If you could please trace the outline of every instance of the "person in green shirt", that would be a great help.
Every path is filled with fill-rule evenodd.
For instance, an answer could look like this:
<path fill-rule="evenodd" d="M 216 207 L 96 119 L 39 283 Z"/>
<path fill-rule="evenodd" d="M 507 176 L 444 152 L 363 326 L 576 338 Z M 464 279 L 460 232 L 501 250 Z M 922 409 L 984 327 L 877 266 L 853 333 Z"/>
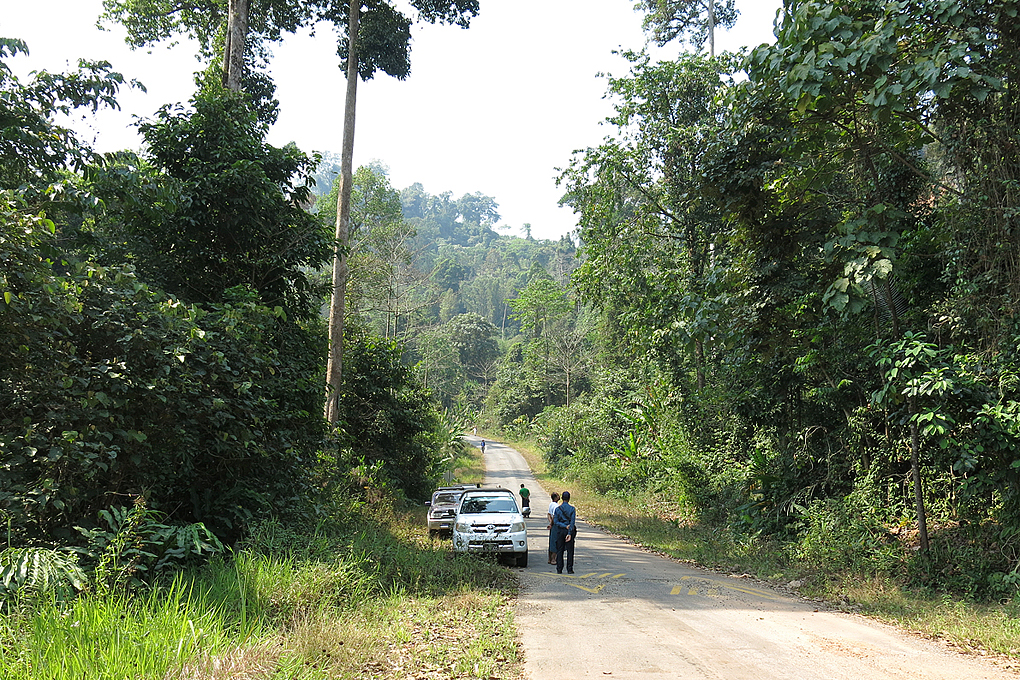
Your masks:
<path fill-rule="evenodd" d="M 521 497 L 522 503 L 522 507 L 527 509 L 526 514 L 530 513 L 530 491 L 522 482 L 519 493 Z"/>

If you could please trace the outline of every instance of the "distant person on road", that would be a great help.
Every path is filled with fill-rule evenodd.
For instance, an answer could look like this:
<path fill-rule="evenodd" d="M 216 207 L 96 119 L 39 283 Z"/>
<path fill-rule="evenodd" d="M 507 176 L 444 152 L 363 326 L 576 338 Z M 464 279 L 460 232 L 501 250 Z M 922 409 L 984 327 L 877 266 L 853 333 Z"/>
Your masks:
<path fill-rule="evenodd" d="M 569 504 L 570 496 L 569 491 L 563 491 L 562 496 L 563 502 L 558 506 L 553 516 L 553 530 L 556 535 L 556 551 L 557 555 L 556 562 L 557 573 L 562 573 L 564 566 L 564 552 L 566 552 L 566 566 L 568 574 L 573 574 L 574 548 L 576 533 L 576 509 Z"/>
<path fill-rule="evenodd" d="M 525 508 L 530 508 L 530 490 L 522 483 L 520 486 L 519 494 L 522 500 L 522 506 Z"/>
<path fill-rule="evenodd" d="M 486 446 L 486 444 L 485 440 L 481 440 L 480 445 L 480 449 L 483 454 L 484 454 Z"/>
<path fill-rule="evenodd" d="M 554 514 L 558 506 L 560 496 L 558 492 L 551 493 L 551 501 L 548 508 L 547 514 L 549 535 L 548 564 L 555 564 L 556 556 L 555 533 L 553 530 L 553 522 Z"/>

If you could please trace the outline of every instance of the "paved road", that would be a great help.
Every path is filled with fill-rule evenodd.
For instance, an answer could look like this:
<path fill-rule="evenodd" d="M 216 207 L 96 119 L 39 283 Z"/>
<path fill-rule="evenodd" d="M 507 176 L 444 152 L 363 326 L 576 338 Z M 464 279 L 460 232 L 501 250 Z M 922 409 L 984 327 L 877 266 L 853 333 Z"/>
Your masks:
<path fill-rule="evenodd" d="M 547 538 L 545 511 L 550 497 L 531 474 L 522 456 L 510 447 L 486 441 L 487 482 L 517 490 L 522 482 L 532 490 L 533 517 L 528 521 L 530 566 L 520 572 L 523 584 L 515 612 L 525 651 L 527 677 L 537 680 L 571 680 L 575 678 L 669 678 L 729 680 L 847 680 L 896 679 L 955 680 L 1019 678 L 1017 674 L 984 659 L 965 656 L 861 617 L 819 609 L 815 604 L 735 578 L 694 569 L 648 553 L 579 521 L 574 575 L 559 575 L 546 562 Z M 466 437 L 477 446 L 479 437 Z"/>

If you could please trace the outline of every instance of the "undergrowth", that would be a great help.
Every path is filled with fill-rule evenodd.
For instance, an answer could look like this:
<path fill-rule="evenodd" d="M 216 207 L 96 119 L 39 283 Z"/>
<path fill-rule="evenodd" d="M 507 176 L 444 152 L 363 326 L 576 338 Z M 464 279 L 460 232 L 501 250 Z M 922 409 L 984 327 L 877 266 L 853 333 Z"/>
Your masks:
<path fill-rule="evenodd" d="M 445 677 L 517 678 L 521 670 L 511 606 L 516 583 L 510 571 L 467 555 L 453 553 L 447 544 L 429 539 L 419 511 L 409 512 L 387 502 L 348 510 L 309 529 L 276 520 L 262 523 L 234 553 L 154 585 L 132 589 L 93 589 L 79 595 L 34 597 L 10 601 L 8 611 L 0 619 L 0 676 L 7 680 L 87 680 L 125 677 L 170 680 L 245 678 L 401 678 L 439 672 Z"/>

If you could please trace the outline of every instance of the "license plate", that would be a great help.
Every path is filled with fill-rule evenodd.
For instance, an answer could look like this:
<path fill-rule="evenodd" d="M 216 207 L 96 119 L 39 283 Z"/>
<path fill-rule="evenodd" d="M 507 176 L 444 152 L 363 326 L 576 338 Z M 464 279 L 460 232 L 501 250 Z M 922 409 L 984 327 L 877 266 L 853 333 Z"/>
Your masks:
<path fill-rule="evenodd" d="M 494 551 L 498 549 L 498 548 L 497 544 L 493 543 L 484 543 L 483 546 L 483 551 Z"/>

